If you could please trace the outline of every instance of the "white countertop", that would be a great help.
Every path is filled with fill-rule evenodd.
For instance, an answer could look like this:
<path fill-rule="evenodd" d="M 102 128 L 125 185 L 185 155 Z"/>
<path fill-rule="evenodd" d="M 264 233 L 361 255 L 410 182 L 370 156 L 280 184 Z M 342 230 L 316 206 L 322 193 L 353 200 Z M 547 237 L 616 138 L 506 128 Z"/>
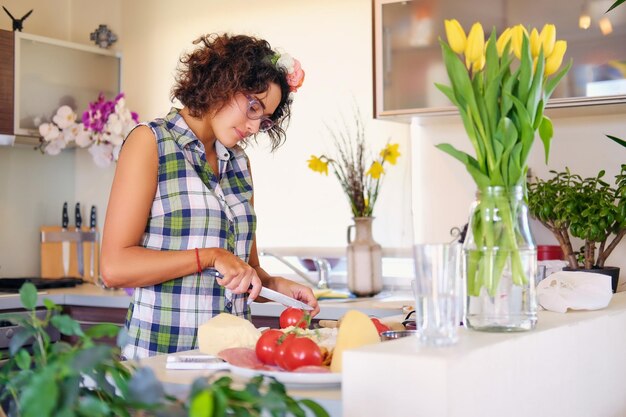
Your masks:
<path fill-rule="evenodd" d="M 626 380 L 626 292 L 614 295 L 610 304 L 606 309 L 595 311 L 572 311 L 563 314 L 540 310 L 536 329 L 528 332 L 514 333 L 486 333 L 460 328 L 459 342 L 454 346 L 443 348 L 428 348 L 419 346 L 416 338 L 406 338 L 365 347 L 347 352 L 344 357 L 343 398 L 343 413 L 344 417 L 392 416 L 415 415 L 431 417 L 457 417 L 488 416 L 585 417 L 626 416 L 626 397 L 623 393 Z M 362 402 L 368 398 L 386 398 L 382 401 Z"/>

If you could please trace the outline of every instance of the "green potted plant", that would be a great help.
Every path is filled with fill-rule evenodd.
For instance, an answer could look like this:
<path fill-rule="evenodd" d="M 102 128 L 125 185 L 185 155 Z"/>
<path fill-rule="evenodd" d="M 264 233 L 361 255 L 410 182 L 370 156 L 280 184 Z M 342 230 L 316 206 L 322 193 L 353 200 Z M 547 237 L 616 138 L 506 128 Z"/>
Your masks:
<path fill-rule="evenodd" d="M 77 321 L 62 313 L 61 308 L 48 299 L 42 300 L 47 313 L 43 320 L 36 317 L 37 289 L 28 282 L 20 290 L 20 297 L 24 308 L 32 313 L 28 318 L 9 313 L 0 315 L 0 319 L 19 323 L 22 327 L 11 339 L 8 357 L 0 357 L 4 362 L 0 367 L 0 416 L 17 417 L 80 417 L 147 416 L 190 417 L 255 416 L 267 415 L 278 416 L 304 416 L 306 407 L 317 417 L 327 417 L 328 413 L 313 400 L 296 400 L 290 397 L 281 383 L 271 379 L 267 385 L 262 376 L 254 377 L 241 389 L 231 388 L 232 380 L 228 375 L 212 381 L 206 378 L 199 378 L 192 384 L 189 396 L 185 401 L 166 394 L 163 386 L 150 368 L 137 368 L 119 359 L 119 348 L 96 342 L 101 337 L 115 337 L 120 330 L 116 325 L 107 323 L 96 325 L 83 331 Z M 77 337 L 77 342 L 71 345 L 63 341 L 52 343 L 46 330 L 50 325 L 64 335 Z M 34 340 L 31 351 L 24 347 L 28 340 Z M 120 333 L 117 344 L 122 344 L 125 333 Z"/>
<path fill-rule="evenodd" d="M 619 268 L 605 265 L 607 259 L 626 233 L 626 164 L 621 166 L 621 172 L 615 178 L 615 187 L 604 181 L 605 170 L 600 171 L 596 177 L 585 178 L 571 173 L 568 168 L 563 172 L 549 171 L 554 175 L 548 180 L 537 179 L 528 184 L 528 206 L 532 216 L 539 220 L 554 235 L 562 249 L 570 270 L 584 270 L 612 275 L 613 281 L 613 288 L 615 292 L 619 276 Z M 572 237 L 583 240 L 583 246 L 577 251 L 573 249 Z"/>

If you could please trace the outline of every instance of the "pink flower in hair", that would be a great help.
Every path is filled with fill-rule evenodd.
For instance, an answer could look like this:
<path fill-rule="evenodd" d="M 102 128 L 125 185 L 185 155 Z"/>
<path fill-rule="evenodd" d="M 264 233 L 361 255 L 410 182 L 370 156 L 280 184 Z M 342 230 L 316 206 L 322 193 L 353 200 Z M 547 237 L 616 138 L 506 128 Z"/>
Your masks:
<path fill-rule="evenodd" d="M 285 53 L 281 54 L 276 53 L 275 58 L 277 67 L 286 69 L 287 75 L 286 80 L 291 92 L 295 92 L 302 86 L 305 74 L 306 73 L 302 70 L 300 62 L 296 59 Z"/>

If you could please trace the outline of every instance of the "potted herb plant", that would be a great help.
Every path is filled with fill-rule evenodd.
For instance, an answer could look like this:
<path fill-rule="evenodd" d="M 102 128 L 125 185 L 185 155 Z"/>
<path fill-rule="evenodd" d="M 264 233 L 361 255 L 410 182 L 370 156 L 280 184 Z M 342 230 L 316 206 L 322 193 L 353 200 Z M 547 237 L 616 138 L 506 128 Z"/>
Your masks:
<path fill-rule="evenodd" d="M 600 171 L 595 177 L 583 178 L 567 169 L 563 172 L 549 171 L 554 175 L 548 180 L 537 179 L 528 184 L 528 206 L 531 214 L 552 232 L 561 247 L 570 270 L 583 270 L 602 273 L 612 276 L 612 285 L 615 292 L 619 276 L 619 268 L 605 265 L 607 259 L 626 233 L 626 164 L 624 164 L 615 179 L 615 187 L 603 180 L 605 170 Z M 583 240 L 583 247 L 574 251 L 572 237 Z"/>
<path fill-rule="evenodd" d="M 327 417 L 328 413 L 318 404 L 310 399 L 296 400 L 287 395 L 284 385 L 274 380 L 265 385 L 263 376 L 254 377 L 241 389 L 231 388 L 232 379 L 227 375 L 210 382 L 207 378 L 199 378 L 192 384 L 189 396 L 185 401 L 167 395 L 161 383 L 150 368 L 137 368 L 119 360 L 119 348 L 96 342 L 101 336 L 115 337 L 120 329 L 116 325 L 108 323 L 99 324 L 83 331 L 78 323 L 69 316 L 62 313 L 60 306 L 47 299 L 43 300 L 47 313 L 44 319 L 36 317 L 37 292 L 33 284 L 27 283 L 19 290 L 23 307 L 33 313 L 27 318 L 9 313 L 0 315 L 1 319 L 19 323 L 22 327 L 11 339 L 8 357 L 0 357 L 4 362 L 0 367 L 0 416 L 17 417 L 150 416 L 189 417 L 258 416 L 264 415 L 281 416 L 304 416 L 307 408 L 317 417 Z M 50 325 L 64 335 L 76 337 L 78 341 L 72 345 L 62 341 L 52 344 L 46 330 Z M 24 346 L 28 340 L 35 340 L 32 349 L 28 351 Z M 122 343 L 123 333 L 118 338 L 118 344 Z"/>

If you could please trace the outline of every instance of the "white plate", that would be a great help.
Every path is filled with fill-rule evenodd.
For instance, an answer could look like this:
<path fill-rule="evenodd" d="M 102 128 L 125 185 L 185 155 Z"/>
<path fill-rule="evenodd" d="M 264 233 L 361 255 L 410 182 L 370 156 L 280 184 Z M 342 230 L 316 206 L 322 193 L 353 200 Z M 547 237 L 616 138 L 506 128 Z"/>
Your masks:
<path fill-rule="evenodd" d="M 303 373 L 279 371 L 275 371 L 259 370 L 234 366 L 230 364 L 229 368 L 234 375 L 250 378 L 259 375 L 274 377 L 278 381 L 292 388 L 302 388 L 306 389 L 317 388 L 327 388 L 336 387 L 341 384 L 341 373 Z"/>

